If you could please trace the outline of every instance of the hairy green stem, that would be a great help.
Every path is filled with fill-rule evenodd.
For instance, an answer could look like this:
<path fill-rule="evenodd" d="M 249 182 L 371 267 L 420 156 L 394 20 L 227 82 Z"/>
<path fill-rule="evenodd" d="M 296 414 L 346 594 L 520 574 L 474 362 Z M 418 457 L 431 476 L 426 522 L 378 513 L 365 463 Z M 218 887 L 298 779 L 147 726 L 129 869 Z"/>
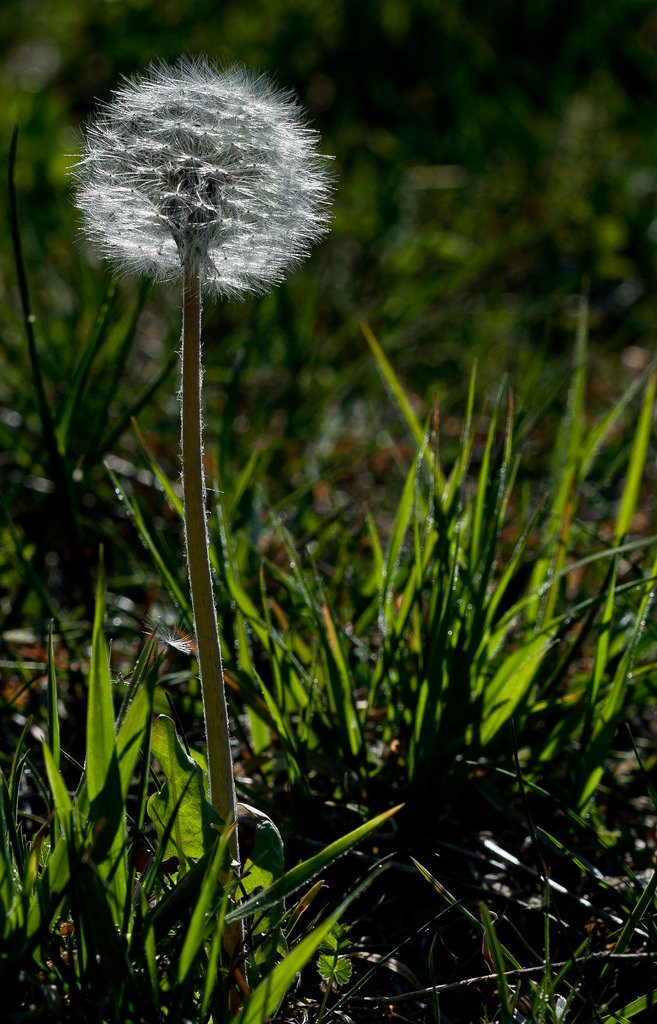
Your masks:
<path fill-rule="evenodd" d="M 186 268 L 184 273 L 183 300 L 181 419 L 182 423 L 182 467 L 185 541 L 205 720 L 210 797 L 213 806 L 226 828 L 236 822 L 236 800 L 226 699 L 209 553 L 206 514 L 206 490 L 203 466 L 201 380 L 201 292 L 198 274 Z M 238 952 L 243 942 L 243 930 L 241 922 L 226 927 L 224 938 L 229 954 Z M 234 827 L 229 845 L 230 854 L 239 873 L 238 829 Z M 222 884 L 230 883 L 232 877 L 229 872 L 222 879 Z"/>

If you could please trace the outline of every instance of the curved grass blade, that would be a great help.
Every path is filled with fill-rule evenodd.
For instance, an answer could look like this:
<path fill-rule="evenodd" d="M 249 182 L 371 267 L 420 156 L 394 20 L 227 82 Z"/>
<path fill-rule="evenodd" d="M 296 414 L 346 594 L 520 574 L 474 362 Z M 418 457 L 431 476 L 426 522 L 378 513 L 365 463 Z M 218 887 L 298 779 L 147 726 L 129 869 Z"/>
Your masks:
<path fill-rule="evenodd" d="M 299 888 L 314 878 L 328 866 L 399 811 L 402 805 L 397 806 L 379 815 L 337 840 L 315 855 L 290 870 L 267 889 L 258 893 L 227 914 L 226 919 L 228 923 L 232 921 L 269 910 Z"/>
<path fill-rule="evenodd" d="M 631 455 L 620 507 L 615 527 L 614 542 L 619 543 L 630 528 L 632 518 L 635 512 L 648 451 L 648 447 L 652 430 L 653 412 L 657 387 L 657 371 L 653 371 L 649 377 L 634 437 Z"/>
<path fill-rule="evenodd" d="M 335 926 L 346 909 L 374 880 L 380 873 L 383 867 L 379 866 L 351 893 L 327 919 L 296 945 L 280 963 L 261 981 L 248 998 L 241 1012 L 232 1019 L 231 1024 L 262 1024 L 276 1011 L 294 980 Z"/>

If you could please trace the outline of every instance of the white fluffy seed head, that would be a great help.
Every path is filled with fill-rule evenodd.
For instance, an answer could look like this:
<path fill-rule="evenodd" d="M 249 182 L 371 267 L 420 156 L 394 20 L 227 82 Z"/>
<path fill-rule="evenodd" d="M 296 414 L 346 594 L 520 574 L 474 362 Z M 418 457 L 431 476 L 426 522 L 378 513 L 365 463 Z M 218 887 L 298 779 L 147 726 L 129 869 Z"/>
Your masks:
<path fill-rule="evenodd" d="M 86 234 L 117 270 L 165 281 L 180 278 L 183 266 L 200 273 L 205 292 L 228 297 L 264 292 L 283 279 L 287 270 L 307 256 L 309 245 L 326 233 L 331 186 L 325 158 L 317 150 L 318 134 L 306 125 L 302 109 L 290 93 L 277 89 L 266 76 L 256 75 L 238 66 L 220 70 L 206 60 L 182 58 L 173 65 L 151 65 L 145 75 L 126 81 L 87 127 L 84 152 L 75 166 L 76 203 L 84 216 Z"/>

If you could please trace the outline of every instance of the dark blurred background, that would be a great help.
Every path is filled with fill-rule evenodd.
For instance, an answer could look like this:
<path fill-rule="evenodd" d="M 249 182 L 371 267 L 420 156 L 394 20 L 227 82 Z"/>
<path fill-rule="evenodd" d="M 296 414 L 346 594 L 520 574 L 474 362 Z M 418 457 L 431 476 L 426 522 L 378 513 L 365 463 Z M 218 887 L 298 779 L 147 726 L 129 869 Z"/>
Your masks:
<path fill-rule="evenodd" d="M 96 98 L 107 98 L 120 76 L 141 69 L 151 59 L 205 52 L 213 59 L 263 68 L 300 94 L 336 163 L 338 179 L 333 237 L 318 258 L 330 329 L 351 332 L 353 316 L 370 317 L 404 364 L 442 365 L 454 347 L 499 348 L 501 361 L 514 357 L 515 346 L 542 343 L 548 328 L 555 346 L 563 344 L 574 294 L 585 285 L 591 296 L 594 330 L 605 343 L 650 345 L 653 331 L 657 234 L 657 11 L 651 0 L 537 0 L 533 3 L 429 0 L 266 0 L 183 3 L 177 0 L 4 1 L 0 11 L 0 74 L 2 137 L 5 147 L 13 121 L 19 120 L 22 134 L 18 176 L 23 195 L 25 230 L 38 266 L 60 264 L 74 234 L 75 217 L 67 202 L 66 160 L 76 147 L 74 132 L 84 123 Z"/>
<path fill-rule="evenodd" d="M 4 164 L 13 123 L 21 124 L 16 173 L 25 254 L 47 394 L 55 410 L 65 403 L 73 373 L 89 340 L 110 277 L 82 244 L 67 171 L 95 99 L 107 99 L 117 82 L 155 60 L 203 52 L 216 61 L 259 67 L 299 94 L 335 163 L 337 183 L 332 234 L 289 282 L 266 299 L 206 308 L 207 426 L 220 474 L 243 467 L 246 454 L 262 447 L 267 453 L 256 476 L 274 501 L 323 478 L 370 495 L 378 484 L 385 492 L 397 442 L 410 436 L 380 379 L 358 323 L 369 321 L 423 418 L 439 397 L 445 435 L 458 433 L 470 370 L 476 359 L 481 390 L 488 395 L 507 379 L 526 408 L 565 398 L 580 293 L 589 295 L 593 398 L 604 405 L 648 362 L 654 351 L 657 296 L 657 11 L 651 0 L 495 0 L 266 0 L 183 3 L 179 0 L 4 0 L 0 8 L 0 145 Z M 159 287 L 146 294 L 127 368 L 99 412 L 94 405 L 94 385 L 111 379 L 113 358 L 95 357 L 69 440 L 68 465 L 102 477 L 100 458 L 85 461 L 90 434 L 115 431 L 111 453 L 130 456 L 130 427 L 121 433 L 122 415 L 176 351 L 180 297 Z M 27 430 L 23 453 L 5 457 L 18 488 L 41 473 L 35 400 L 21 324 L 4 189 L 0 193 L 0 405 L 4 410 L 0 431 Z M 176 370 L 139 411 L 139 422 L 170 474 L 177 474 Z M 121 282 L 111 310 L 112 322 L 134 315 L 140 289 L 135 282 Z M 83 500 L 92 511 L 98 495 L 93 489 Z M 365 465 L 358 461 L 367 446 L 375 456 Z"/>

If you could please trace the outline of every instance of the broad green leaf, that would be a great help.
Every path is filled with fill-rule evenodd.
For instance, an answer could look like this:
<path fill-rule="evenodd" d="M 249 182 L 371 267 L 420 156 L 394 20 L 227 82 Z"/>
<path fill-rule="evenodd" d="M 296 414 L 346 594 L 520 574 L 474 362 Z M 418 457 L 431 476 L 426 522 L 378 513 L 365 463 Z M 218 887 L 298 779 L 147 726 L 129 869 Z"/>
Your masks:
<path fill-rule="evenodd" d="M 348 983 L 352 974 L 352 966 L 350 962 L 346 957 L 341 955 L 337 957 L 326 954 L 322 954 L 318 957 L 317 968 L 319 973 L 323 980 L 338 986 L 342 986 Z"/>
<path fill-rule="evenodd" d="M 176 732 L 174 722 L 167 716 L 159 716 L 153 725 L 152 736 L 152 751 L 162 769 L 166 780 L 160 792 L 153 794 L 148 802 L 148 811 L 161 841 L 178 803 L 180 804 L 165 852 L 165 857 L 177 856 L 183 865 L 186 859 L 202 857 L 213 845 L 221 823 L 207 796 L 205 775 L 200 766 L 186 752 Z"/>
<path fill-rule="evenodd" d="M 282 837 L 277 827 L 268 815 L 244 803 L 239 803 L 238 808 L 238 816 L 240 835 L 249 838 L 250 853 L 246 860 L 241 879 L 241 888 L 247 895 L 257 888 L 266 888 L 283 875 L 284 865 L 284 849 Z"/>
<path fill-rule="evenodd" d="M 241 849 L 249 849 L 240 881 L 240 888 L 246 896 L 258 889 L 267 890 L 274 881 L 282 877 L 284 870 L 284 848 L 280 833 L 274 822 L 264 813 L 244 803 L 238 803 L 238 817 Z M 257 915 L 251 925 L 252 932 L 258 935 L 271 932 L 282 916 L 284 905 L 282 900 L 271 912 Z"/>

